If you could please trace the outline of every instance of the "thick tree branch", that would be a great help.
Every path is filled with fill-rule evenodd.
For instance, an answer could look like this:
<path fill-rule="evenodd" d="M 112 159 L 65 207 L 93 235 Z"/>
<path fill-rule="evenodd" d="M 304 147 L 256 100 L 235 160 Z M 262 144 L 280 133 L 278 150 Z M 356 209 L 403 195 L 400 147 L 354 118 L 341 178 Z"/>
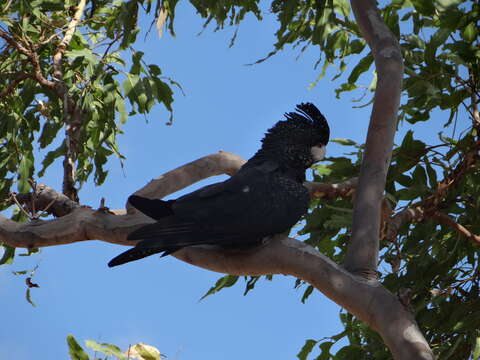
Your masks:
<path fill-rule="evenodd" d="M 245 252 L 227 252 L 215 249 L 197 248 L 185 248 L 177 252 L 174 256 L 193 265 L 219 272 L 238 275 L 254 275 L 277 274 L 292 275 L 309 283 L 380 333 L 392 352 L 395 359 L 434 359 L 432 353 L 417 326 L 412 316 L 395 297 L 376 281 L 363 279 L 353 275 L 307 244 L 291 238 L 275 237 L 265 245 Z"/>
<path fill-rule="evenodd" d="M 190 247 L 177 252 L 174 256 L 186 262 L 218 272 L 242 275 L 259 275 L 279 273 L 294 276 L 310 283 L 340 305 L 381 333 L 396 359 L 433 359 L 428 347 L 411 315 L 392 294 L 385 290 L 376 280 L 369 281 L 351 274 L 311 247 L 297 240 L 280 236 L 275 236 L 256 248 L 244 251 L 227 251 L 209 247 Z M 69 213 L 59 218 L 47 221 L 38 220 L 26 223 L 19 223 L 0 217 L 0 241 L 15 247 L 33 247 L 52 246 L 94 239 L 122 245 L 134 245 L 135 241 L 127 241 L 126 237 L 129 232 L 154 220 L 139 213 L 133 213 L 123 216 L 115 215 L 110 212 L 82 207 L 64 197 L 58 200 L 64 202 L 65 207 L 54 211 Z M 139 192 L 147 193 L 153 197 L 163 196 L 182 187 L 206 177 L 223 173 L 232 174 L 243 164 L 244 160 L 233 154 L 223 152 L 205 157 L 174 170 L 154 180 Z M 314 193 L 319 188 L 326 193 L 353 186 L 356 180 L 352 179 L 340 185 L 307 184 Z M 60 195 L 46 187 L 35 196 L 45 202 Z M 30 198 L 21 199 L 28 202 Z"/>
<path fill-rule="evenodd" d="M 403 63 L 399 45 L 397 40 L 386 26 L 381 18 L 375 0 L 351 0 L 352 8 L 362 34 L 373 52 L 378 79 L 365 149 L 354 206 L 352 230 L 352 238 L 348 248 L 345 260 L 345 267 L 353 272 L 369 278 L 375 278 L 378 260 L 381 206 L 388 167 L 390 162 L 401 91 L 402 87 Z"/>
<path fill-rule="evenodd" d="M 147 185 L 135 192 L 135 194 L 149 198 L 162 198 L 167 195 L 182 189 L 205 178 L 223 174 L 232 175 L 236 173 L 246 161 L 238 155 L 229 152 L 219 151 L 218 153 L 209 155 L 196 160 L 182 166 L 164 174 L 157 178 L 150 181 Z M 127 204 L 127 209 L 133 212 L 134 210 Z"/>

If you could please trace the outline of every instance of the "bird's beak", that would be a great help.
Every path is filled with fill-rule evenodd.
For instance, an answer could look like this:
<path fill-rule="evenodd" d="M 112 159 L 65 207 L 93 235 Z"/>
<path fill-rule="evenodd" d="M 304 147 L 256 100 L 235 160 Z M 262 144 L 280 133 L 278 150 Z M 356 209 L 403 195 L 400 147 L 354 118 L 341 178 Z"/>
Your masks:
<path fill-rule="evenodd" d="M 326 152 L 326 146 L 324 145 L 320 145 L 322 146 L 314 146 L 311 148 L 311 152 L 314 162 L 315 163 L 323 159 L 324 159 Z"/>

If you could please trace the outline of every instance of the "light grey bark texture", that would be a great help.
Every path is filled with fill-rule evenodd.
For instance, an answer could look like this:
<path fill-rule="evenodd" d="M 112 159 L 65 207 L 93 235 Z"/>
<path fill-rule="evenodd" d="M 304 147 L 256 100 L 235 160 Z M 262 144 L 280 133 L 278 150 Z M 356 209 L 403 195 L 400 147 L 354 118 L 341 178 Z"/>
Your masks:
<path fill-rule="evenodd" d="M 365 150 L 360 173 L 354 210 L 352 229 L 352 238 L 346 255 L 345 266 L 351 272 L 372 278 L 376 277 L 378 258 L 381 204 L 385 186 L 386 177 L 391 157 L 402 85 L 403 71 L 403 61 L 398 41 L 386 26 L 381 18 L 375 0 L 352 0 L 351 4 L 362 34 L 370 47 L 374 56 L 377 75 L 377 83 Z"/>

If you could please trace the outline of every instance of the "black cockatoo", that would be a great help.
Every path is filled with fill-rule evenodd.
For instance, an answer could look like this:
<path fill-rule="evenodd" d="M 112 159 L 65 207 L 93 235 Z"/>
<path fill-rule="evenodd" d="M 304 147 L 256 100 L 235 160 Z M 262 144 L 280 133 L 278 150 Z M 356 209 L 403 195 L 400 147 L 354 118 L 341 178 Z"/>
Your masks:
<path fill-rule="evenodd" d="M 111 260 L 108 265 L 112 267 L 159 253 L 165 256 L 187 246 L 207 244 L 228 248 L 239 248 L 260 243 L 265 237 L 287 231 L 307 212 L 309 201 L 309 193 L 303 185 L 306 169 L 324 157 L 326 145 L 329 139 L 329 127 L 325 118 L 312 103 L 303 103 L 296 106 L 296 112 L 285 113 L 286 120 L 280 121 L 267 132 L 263 140 L 261 149 L 233 176 L 225 181 L 207 186 L 174 200 L 153 200 L 134 195 L 130 196 L 128 201 L 141 212 L 158 221 L 139 228 L 128 235 L 128 240 L 140 240 L 137 245 Z"/>

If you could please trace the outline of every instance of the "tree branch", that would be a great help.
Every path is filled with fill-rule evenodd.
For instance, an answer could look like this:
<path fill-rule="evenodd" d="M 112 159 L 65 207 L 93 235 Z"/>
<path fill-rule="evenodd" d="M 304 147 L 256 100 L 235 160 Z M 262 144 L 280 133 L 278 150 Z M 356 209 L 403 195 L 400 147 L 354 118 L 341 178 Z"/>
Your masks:
<path fill-rule="evenodd" d="M 147 185 L 135 192 L 135 194 L 149 198 L 161 198 L 208 177 L 224 174 L 231 175 L 236 173 L 246 161 L 238 155 L 229 152 L 219 151 L 218 153 L 209 155 L 196 160 L 189 163 L 164 174 L 157 178 L 150 181 Z M 126 207 L 129 213 L 133 213 L 134 209 L 127 203 Z"/>
<path fill-rule="evenodd" d="M 16 197 L 19 202 L 24 205 L 33 213 L 35 209 L 38 210 L 43 211 L 56 217 L 61 217 L 70 213 L 81 206 L 78 202 L 73 201 L 66 196 L 56 191 L 52 188 L 44 184 L 36 186 L 34 193 L 20 194 L 16 194 Z"/>
<path fill-rule="evenodd" d="M 227 251 L 212 247 L 189 247 L 176 252 L 174 256 L 191 264 L 218 272 L 241 275 L 260 275 L 280 273 L 294 276 L 308 282 L 343 307 L 381 333 L 396 359 L 434 359 L 430 351 L 411 315 L 392 294 L 385 289 L 376 281 L 369 281 L 351 274 L 310 246 L 299 241 L 279 235 L 273 237 L 260 246 L 244 251 Z M 52 205 L 56 212 L 65 211 L 66 215 L 56 219 L 46 221 L 38 220 L 27 223 L 19 223 L 0 217 L 0 241 L 12 246 L 29 248 L 34 247 L 52 246 L 94 239 L 122 245 L 134 245 L 135 241 L 126 241 L 127 234 L 139 227 L 155 221 L 139 213 L 131 213 L 123 216 L 115 215 L 110 212 L 83 207 L 63 197 L 59 200 L 64 202 L 66 210 Z M 200 159 L 173 170 L 154 180 L 137 192 L 154 197 L 163 196 L 182 187 L 209 176 L 225 173 L 233 174 L 245 161 L 234 154 L 221 152 Z M 310 183 L 306 185 L 314 192 L 318 188 L 336 191 L 350 187 L 356 182 L 352 179 L 341 184 L 331 185 Z M 46 187 L 38 193 L 37 198 L 46 201 L 61 195 Z M 29 201 L 29 197 L 22 200 Z"/>
<path fill-rule="evenodd" d="M 440 222 L 441 223 L 450 226 L 460 234 L 470 239 L 474 244 L 479 245 L 480 245 L 480 236 L 472 233 L 462 225 L 457 223 L 454 219 L 447 215 L 437 211 L 431 216 Z"/>
<path fill-rule="evenodd" d="M 62 62 L 64 54 L 76 30 L 76 28 L 83 14 L 86 4 L 86 0 L 80 0 L 73 17 L 68 26 L 64 36 L 60 42 L 57 47 L 56 52 L 53 58 L 54 77 L 60 82 L 62 82 L 63 76 Z"/>
<path fill-rule="evenodd" d="M 347 250 L 345 261 L 346 268 L 353 272 L 369 278 L 376 278 L 378 260 L 381 206 L 385 186 L 386 176 L 391 157 L 402 83 L 403 71 L 403 63 L 400 48 L 397 40 L 386 26 L 379 14 L 375 0 L 352 0 L 351 4 L 356 19 L 362 33 L 373 53 L 378 78 L 366 144 L 354 206 L 352 230 L 352 238 Z"/>
<path fill-rule="evenodd" d="M 9 85 L 5 90 L 0 93 L 0 99 L 3 98 L 7 97 L 13 94 L 18 85 L 23 81 L 29 78 L 35 78 L 30 74 L 22 72 L 19 72 L 14 75 L 16 75 L 15 79 L 13 79 Z"/>
<path fill-rule="evenodd" d="M 64 104 L 65 137 L 66 151 L 63 163 L 64 174 L 63 181 L 63 193 L 72 200 L 78 201 L 78 192 L 74 185 L 76 178 L 76 168 L 75 164 L 78 156 L 78 147 L 80 136 L 81 127 L 83 122 L 83 113 L 81 109 L 77 107 L 73 100 L 68 95 L 68 90 L 63 80 L 63 71 L 62 64 L 63 56 L 76 30 L 77 25 L 83 15 L 86 4 L 86 0 L 81 0 L 77 6 L 73 17 L 68 26 L 64 36 L 58 45 L 55 53 L 53 57 L 53 74 L 56 81 L 56 88 L 58 93 Z"/>
<path fill-rule="evenodd" d="M 461 235 L 471 240 L 475 245 L 480 246 L 480 236 L 472 233 L 462 225 L 457 223 L 453 218 L 436 210 L 431 210 L 427 211 L 421 206 L 417 206 L 408 208 L 396 214 L 387 221 L 387 225 L 386 240 L 393 242 L 398 233 L 400 226 L 404 223 L 420 222 L 428 218 L 432 218 L 436 220 L 440 223 L 451 227 Z"/>
<path fill-rule="evenodd" d="M 52 90 L 56 89 L 55 88 L 55 83 L 45 78 L 41 70 L 39 59 L 37 53 L 31 49 L 28 49 L 21 44 L 21 42 L 16 40 L 9 36 L 9 34 L 4 31 L 0 29 L 0 37 L 4 39 L 8 44 L 14 48 L 21 54 L 28 58 L 33 67 L 33 76 L 37 81 L 39 83 L 43 86 Z"/>
<path fill-rule="evenodd" d="M 314 182 L 305 182 L 304 186 L 309 190 L 311 198 L 322 198 L 331 199 L 339 197 L 344 197 L 353 195 L 358 182 L 358 178 L 354 177 L 345 181 L 341 183 L 334 184 L 330 184 Z"/>

